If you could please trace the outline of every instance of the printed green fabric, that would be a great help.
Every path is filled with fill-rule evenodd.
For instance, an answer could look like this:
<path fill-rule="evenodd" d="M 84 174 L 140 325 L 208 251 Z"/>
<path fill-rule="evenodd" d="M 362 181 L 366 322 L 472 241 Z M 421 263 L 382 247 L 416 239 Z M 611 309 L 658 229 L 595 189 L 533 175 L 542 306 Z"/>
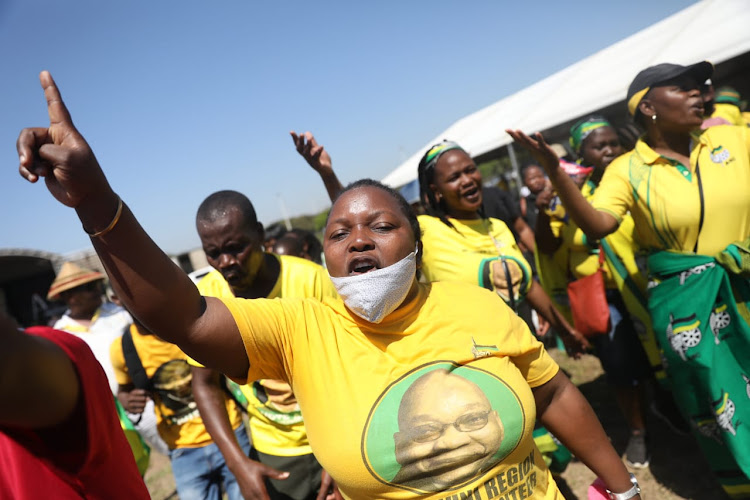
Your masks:
<path fill-rule="evenodd" d="M 655 281 L 650 290 L 649 305 L 655 332 L 662 351 L 671 387 L 676 401 L 690 422 L 697 440 L 721 484 L 730 496 L 743 498 L 750 493 L 750 327 L 740 311 L 750 300 L 750 281 L 739 274 L 740 267 L 733 267 L 734 273 L 720 264 L 737 249 L 731 245 L 719 258 L 662 251 L 649 256 L 649 270 Z"/>

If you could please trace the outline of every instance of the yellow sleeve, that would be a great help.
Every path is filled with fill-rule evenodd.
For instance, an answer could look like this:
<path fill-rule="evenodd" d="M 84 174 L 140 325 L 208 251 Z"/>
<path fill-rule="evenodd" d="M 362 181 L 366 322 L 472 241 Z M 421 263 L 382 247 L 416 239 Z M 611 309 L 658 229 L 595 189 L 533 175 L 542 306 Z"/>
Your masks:
<path fill-rule="evenodd" d="M 291 335 L 297 329 L 303 332 L 306 327 L 302 304 L 304 299 L 244 299 L 220 297 L 230 311 L 239 329 L 250 365 L 246 380 L 235 380 L 242 385 L 249 380 L 270 379 L 283 380 L 290 384 L 293 360 Z"/>
<path fill-rule="evenodd" d="M 550 356 L 542 344 L 533 336 L 525 322 L 521 318 L 514 314 L 510 314 L 510 327 L 512 339 L 517 343 L 518 353 L 512 356 L 513 363 L 515 364 L 524 376 L 530 387 L 534 388 L 544 384 L 553 378 L 559 370 L 559 366 Z"/>
<path fill-rule="evenodd" d="M 564 225 L 564 222 L 555 218 L 550 220 L 550 228 L 554 237 L 558 238 L 561 238 L 562 229 Z"/>
<path fill-rule="evenodd" d="M 110 347 L 110 358 L 114 371 L 116 380 L 119 385 L 127 385 L 132 383 L 132 382 L 127 369 L 122 348 L 122 340 L 118 336 L 112 343 Z"/>
<path fill-rule="evenodd" d="M 188 356 L 186 358 L 187 363 L 191 366 L 199 367 L 201 368 L 205 367 L 205 366 Z"/>
<path fill-rule="evenodd" d="M 630 158 L 635 153 L 631 152 L 617 158 L 607 167 L 598 187 L 595 192 L 592 203 L 595 209 L 609 213 L 617 220 L 618 224 L 622 222 L 624 216 L 628 212 L 635 202 L 633 195 L 633 191 L 628 178 Z"/>

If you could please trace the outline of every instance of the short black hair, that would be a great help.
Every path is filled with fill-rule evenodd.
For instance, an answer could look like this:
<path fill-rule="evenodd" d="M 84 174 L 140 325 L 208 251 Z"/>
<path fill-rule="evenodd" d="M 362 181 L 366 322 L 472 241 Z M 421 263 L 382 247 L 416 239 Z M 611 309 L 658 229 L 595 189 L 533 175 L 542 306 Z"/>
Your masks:
<path fill-rule="evenodd" d="M 230 210 L 235 209 L 239 211 L 242 217 L 244 224 L 249 228 L 254 228 L 258 222 L 255 210 L 251 202 L 244 194 L 231 190 L 223 190 L 215 192 L 207 197 L 201 204 L 198 209 L 196 216 L 196 225 L 200 222 L 214 222 L 224 217 Z"/>
<path fill-rule="evenodd" d="M 279 250 L 284 249 L 286 250 L 286 254 L 298 257 L 302 257 L 305 251 L 305 243 L 303 239 L 292 233 L 286 233 L 285 235 L 277 239 L 273 246 L 273 253 L 279 253 Z"/>
<path fill-rule="evenodd" d="M 313 262 L 318 264 L 322 264 L 321 256 L 323 251 L 323 247 L 320 241 L 312 231 L 298 228 L 293 228 L 284 235 L 287 236 L 295 237 L 301 240 L 304 245 L 304 250 L 309 255 Z"/>
<path fill-rule="evenodd" d="M 407 219 L 414 236 L 417 243 L 421 241 L 421 229 L 415 212 L 405 198 L 397 191 L 373 179 L 365 178 L 351 183 L 341 190 L 333 201 L 333 205 L 343 194 L 358 188 L 367 187 L 373 187 L 382 190 L 394 198 L 398 205 L 401 212 Z M 328 224 L 328 218 L 325 223 Z M 329 211 L 328 217 L 331 216 Z"/>
<path fill-rule="evenodd" d="M 541 173 L 545 173 L 543 167 L 539 165 L 539 162 L 533 161 L 528 161 L 522 165 L 520 169 L 520 173 L 522 181 L 525 175 L 526 171 L 533 167 L 533 168 L 537 168 L 543 172 Z"/>

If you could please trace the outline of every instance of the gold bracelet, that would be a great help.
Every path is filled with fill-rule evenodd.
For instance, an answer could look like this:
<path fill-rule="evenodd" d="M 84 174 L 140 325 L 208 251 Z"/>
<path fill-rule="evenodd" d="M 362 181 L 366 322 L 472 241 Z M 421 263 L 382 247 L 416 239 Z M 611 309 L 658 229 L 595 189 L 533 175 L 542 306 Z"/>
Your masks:
<path fill-rule="evenodd" d="M 119 220 L 122 214 L 123 207 L 123 203 L 122 199 L 118 195 L 118 206 L 115 214 L 113 219 L 105 228 L 99 231 L 94 233 L 89 233 L 84 227 L 84 231 L 88 234 L 90 238 L 97 238 L 102 236 L 110 232 L 115 226 Z"/>

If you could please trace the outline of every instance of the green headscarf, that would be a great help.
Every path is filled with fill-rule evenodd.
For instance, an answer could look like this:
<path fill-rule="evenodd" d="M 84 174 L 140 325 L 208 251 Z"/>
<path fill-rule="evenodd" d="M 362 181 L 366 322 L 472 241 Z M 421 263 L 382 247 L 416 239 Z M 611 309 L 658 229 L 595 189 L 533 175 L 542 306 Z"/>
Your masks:
<path fill-rule="evenodd" d="M 579 121 L 570 128 L 570 137 L 569 141 L 571 146 L 577 154 L 580 153 L 580 149 L 583 142 L 593 131 L 599 128 L 608 126 L 611 127 L 611 124 L 604 118 L 600 116 L 592 116 Z"/>
<path fill-rule="evenodd" d="M 438 144 L 434 145 L 425 153 L 420 162 L 420 165 L 423 165 L 424 170 L 428 170 L 434 168 L 441 155 L 447 151 L 456 149 L 458 150 L 465 151 L 458 144 L 452 141 L 445 140 Z"/>

